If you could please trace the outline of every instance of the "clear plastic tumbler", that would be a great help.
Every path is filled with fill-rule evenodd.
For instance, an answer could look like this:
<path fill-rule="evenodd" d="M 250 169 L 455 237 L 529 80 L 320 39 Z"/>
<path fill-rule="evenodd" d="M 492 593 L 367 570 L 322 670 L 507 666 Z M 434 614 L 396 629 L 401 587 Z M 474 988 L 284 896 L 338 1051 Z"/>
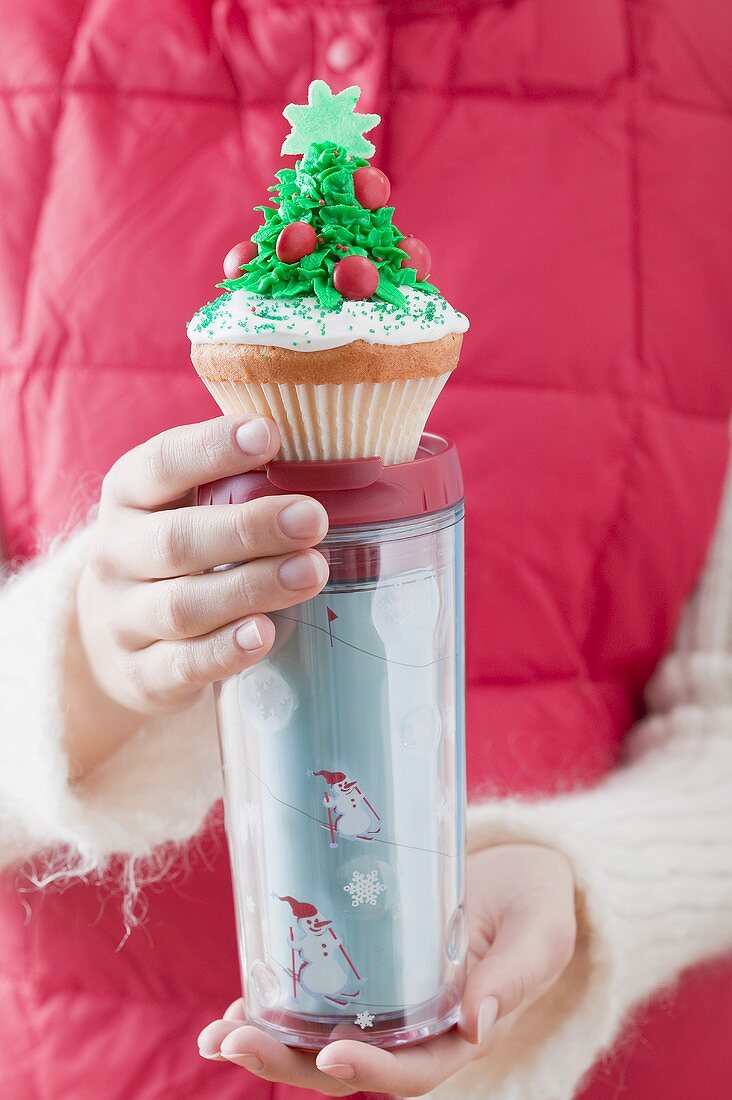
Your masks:
<path fill-rule="evenodd" d="M 200 501 L 223 505 L 284 492 L 305 492 L 320 500 L 329 512 L 330 530 L 321 548 L 330 562 L 330 579 L 320 596 L 273 616 L 278 637 L 267 659 L 217 686 L 217 709 L 225 782 L 226 825 L 232 864 L 244 996 L 248 1021 L 291 1046 L 317 1050 L 335 1038 L 352 1036 L 387 1048 L 422 1041 L 448 1029 L 456 1022 L 464 980 L 467 936 L 464 912 L 464 825 L 463 492 L 456 449 L 440 437 L 425 435 L 414 462 L 383 468 L 378 458 L 342 462 L 270 464 L 269 469 L 219 481 L 200 490 Z"/>

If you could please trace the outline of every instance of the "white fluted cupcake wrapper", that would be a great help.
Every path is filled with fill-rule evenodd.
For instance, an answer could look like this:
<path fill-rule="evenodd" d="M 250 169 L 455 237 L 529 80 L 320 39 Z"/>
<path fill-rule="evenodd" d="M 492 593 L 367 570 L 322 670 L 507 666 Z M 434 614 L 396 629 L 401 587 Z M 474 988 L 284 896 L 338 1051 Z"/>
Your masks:
<path fill-rule="evenodd" d="M 449 376 L 448 372 L 439 376 L 372 383 L 332 384 L 257 383 L 203 380 L 224 414 L 260 414 L 271 418 L 279 425 L 282 441 L 281 458 L 286 461 L 330 461 L 378 455 L 386 466 L 413 460 L 430 411 Z"/>

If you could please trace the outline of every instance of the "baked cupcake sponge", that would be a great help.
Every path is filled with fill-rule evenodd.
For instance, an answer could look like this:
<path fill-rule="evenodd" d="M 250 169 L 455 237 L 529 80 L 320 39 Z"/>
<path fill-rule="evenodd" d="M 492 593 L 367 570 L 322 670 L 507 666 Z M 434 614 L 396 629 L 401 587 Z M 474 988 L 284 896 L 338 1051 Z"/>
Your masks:
<path fill-rule="evenodd" d="M 282 441 L 281 458 L 285 461 L 340 460 L 378 455 L 385 465 L 413 460 L 427 419 L 440 391 L 458 362 L 463 334 L 452 332 L 436 340 L 399 345 L 371 344 L 361 339 L 340 347 L 309 352 L 294 351 L 269 345 L 222 343 L 194 343 L 190 351 L 193 364 L 223 413 L 262 414 L 278 423 Z"/>

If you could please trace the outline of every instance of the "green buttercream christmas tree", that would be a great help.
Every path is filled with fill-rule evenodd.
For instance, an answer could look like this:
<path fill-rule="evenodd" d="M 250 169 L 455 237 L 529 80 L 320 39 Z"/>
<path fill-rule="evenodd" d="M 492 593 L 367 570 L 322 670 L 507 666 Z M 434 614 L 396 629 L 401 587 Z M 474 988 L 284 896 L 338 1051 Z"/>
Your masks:
<path fill-rule="evenodd" d="M 315 81 L 310 85 L 307 105 L 289 105 L 283 113 L 293 128 L 283 144 L 282 152 L 302 155 L 294 167 L 279 170 L 270 205 L 257 207 L 265 220 L 251 238 L 257 247 L 257 256 L 241 266 L 242 275 L 218 284 L 229 291 L 242 289 L 279 299 L 315 295 L 323 309 L 340 309 L 344 296 L 354 299 L 373 297 L 404 308 L 407 304 L 400 287 L 414 287 L 427 293 L 438 293 L 427 280 L 430 253 L 416 238 L 406 238 L 393 223 L 394 208 L 386 205 L 391 187 L 385 176 L 367 163 L 375 148 L 363 135 L 379 123 L 379 116 L 355 113 L 360 90 L 353 86 L 335 96 L 323 81 Z"/>

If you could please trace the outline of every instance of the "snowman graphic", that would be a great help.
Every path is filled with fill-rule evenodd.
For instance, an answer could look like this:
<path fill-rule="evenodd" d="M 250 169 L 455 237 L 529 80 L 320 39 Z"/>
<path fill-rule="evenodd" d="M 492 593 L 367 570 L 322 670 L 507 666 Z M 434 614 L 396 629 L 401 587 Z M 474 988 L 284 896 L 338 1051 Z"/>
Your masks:
<path fill-rule="evenodd" d="M 351 779 L 343 772 L 335 772 L 320 770 L 311 774 L 323 778 L 326 785 L 326 791 L 323 801 L 328 817 L 327 826 L 331 839 L 331 848 L 338 847 L 336 836 L 348 840 L 373 841 L 380 831 L 380 817 L 371 803 L 364 795 L 355 779 Z"/>
<path fill-rule="evenodd" d="M 332 924 L 313 904 L 300 901 L 290 896 L 276 896 L 289 905 L 294 919 L 294 924 L 290 924 L 289 935 L 293 1000 L 297 1001 L 298 985 L 309 994 L 344 1008 L 360 996 L 360 986 L 363 981 Z"/>

